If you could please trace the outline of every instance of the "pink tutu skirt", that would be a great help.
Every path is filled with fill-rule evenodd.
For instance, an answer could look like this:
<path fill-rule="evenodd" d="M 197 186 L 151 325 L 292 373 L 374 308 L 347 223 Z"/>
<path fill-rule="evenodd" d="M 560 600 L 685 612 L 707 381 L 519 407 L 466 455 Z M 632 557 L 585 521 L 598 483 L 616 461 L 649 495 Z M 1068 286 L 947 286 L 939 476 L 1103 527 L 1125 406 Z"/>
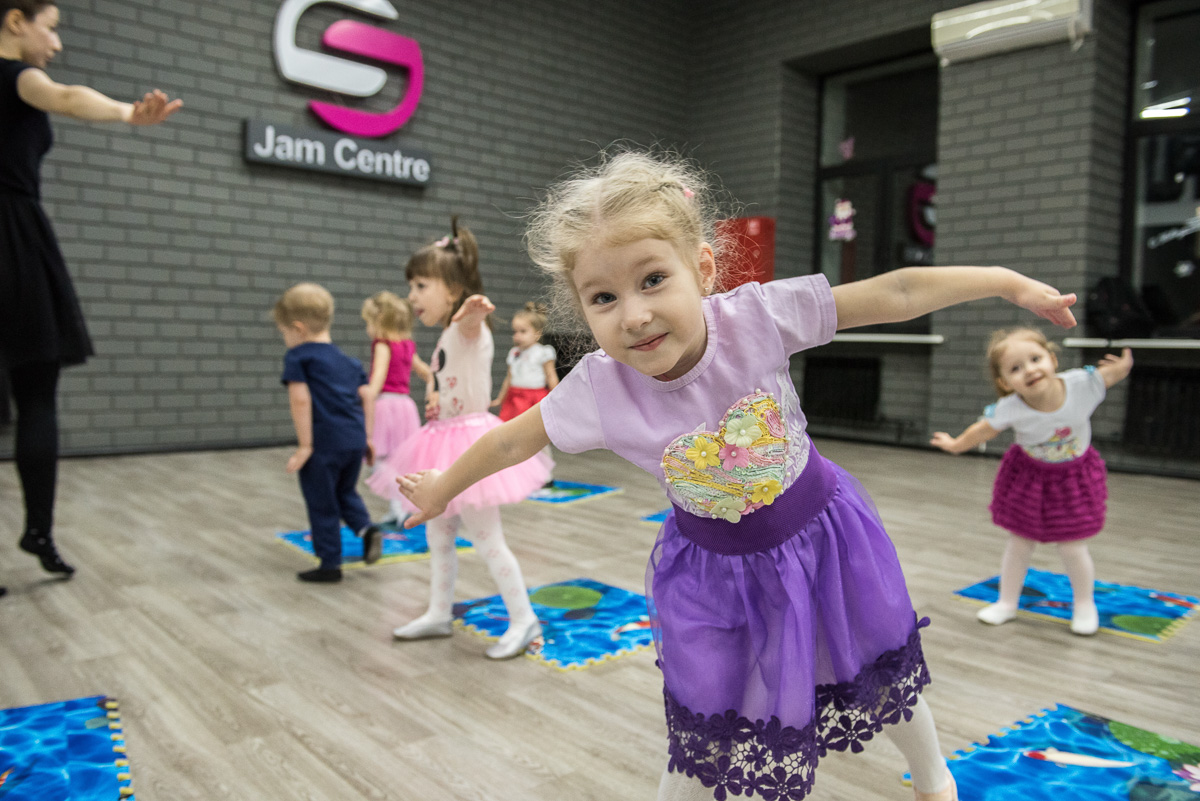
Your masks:
<path fill-rule="evenodd" d="M 410 510 L 417 511 L 400 493 L 395 479 L 407 473 L 427 469 L 445 470 L 486 432 L 502 424 L 499 418 L 489 413 L 477 413 L 428 422 L 380 463 L 365 483 L 381 497 L 399 500 Z M 464 507 L 484 508 L 519 502 L 549 481 L 553 460 L 541 452 L 532 458 L 488 476 L 470 487 L 449 503 L 444 514 L 451 516 L 458 514 Z"/>
<path fill-rule="evenodd" d="M 1107 492 L 1105 463 L 1094 448 L 1090 448 L 1081 456 L 1066 462 L 1048 463 L 1033 458 L 1019 445 L 1014 444 L 1004 455 L 995 481 L 990 509 L 995 524 L 1019 536 L 1039 542 L 1059 542 L 1083 539 L 1098 534 L 1105 522 Z"/>
<path fill-rule="evenodd" d="M 421 425 L 416 405 L 408 394 L 385 392 L 380 394 L 375 403 L 374 425 L 372 438 L 377 458 L 383 458 L 395 452 L 399 445 L 418 431 Z"/>

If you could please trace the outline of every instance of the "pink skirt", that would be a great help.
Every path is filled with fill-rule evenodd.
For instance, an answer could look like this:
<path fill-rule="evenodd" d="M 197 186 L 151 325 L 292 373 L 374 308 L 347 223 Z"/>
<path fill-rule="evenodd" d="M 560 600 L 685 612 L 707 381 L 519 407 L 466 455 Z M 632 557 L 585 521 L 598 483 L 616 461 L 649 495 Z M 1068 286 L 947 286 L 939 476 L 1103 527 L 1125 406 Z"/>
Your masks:
<path fill-rule="evenodd" d="M 385 392 L 380 394 L 375 403 L 374 424 L 372 436 L 376 457 L 381 459 L 395 452 L 398 446 L 418 431 L 421 425 L 416 405 L 408 394 Z"/>
<path fill-rule="evenodd" d="M 445 470 L 486 432 L 502 424 L 499 418 L 489 413 L 477 413 L 428 422 L 378 465 L 365 483 L 380 496 L 401 501 L 406 508 L 417 511 L 400 493 L 396 481 L 397 477 L 424 469 Z M 449 503 L 444 514 L 451 516 L 458 514 L 464 507 L 485 508 L 520 502 L 550 479 L 553 460 L 541 452 L 528 460 L 494 473 L 471 486 Z"/>
<path fill-rule="evenodd" d="M 1105 463 L 1096 450 L 1090 447 L 1082 456 L 1066 462 L 1048 463 L 1032 458 L 1021 446 L 1014 444 L 1004 455 L 995 481 L 990 509 L 995 524 L 1021 537 L 1040 542 L 1059 542 L 1077 540 L 1094 536 L 1102 529 L 1105 521 L 1107 492 Z"/>

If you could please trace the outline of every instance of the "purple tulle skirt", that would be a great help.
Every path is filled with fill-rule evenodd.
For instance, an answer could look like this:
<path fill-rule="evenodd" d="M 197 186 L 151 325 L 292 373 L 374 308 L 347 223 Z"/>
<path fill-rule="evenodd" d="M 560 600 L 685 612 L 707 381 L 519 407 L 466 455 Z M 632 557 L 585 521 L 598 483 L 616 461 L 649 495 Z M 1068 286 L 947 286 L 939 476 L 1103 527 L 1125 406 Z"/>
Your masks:
<path fill-rule="evenodd" d="M 916 619 L 896 553 L 868 496 L 855 479 L 813 449 L 802 475 L 774 503 L 743 517 L 738 524 L 695 516 L 675 506 L 662 527 L 647 572 L 647 589 L 660 666 L 663 672 L 671 770 L 697 778 L 720 800 L 732 795 L 800 799 L 810 791 L 817 760 L 831 749 L 857 751 L 885 725 L 909 718 L 921 688 L 930 681 L 917 631 L 929 621 Z"/>
<path fill-rule="evenodd" d="M 1106 465 L 1096 450 L 1090 447 L 1082 456 L 1065 462 L 1049 463 L 1032 458 L 1020 445 L 1014 444 L 1006 452 L 997 473 L 990 508 L 995 524 L 1019 536 L 1039 542 L 1063 542 L 1087 538 L 1095 535 L 1103 528 L 1106 514 Z"/>
<path fill-rule="evenodd" d="M 377 458 L 383 458 L 391 454 L 406 440 L 418 431 L 421 425 L 417 410 L 416 404 L 408 394 L 385 392 L 380 394 L 376 400 L 372 438 Z"/>
<path fill-rule="evenodd" d="M 389 499 L 399 500 L 411 511 L 417 511 L 399 492 L 395 479 L 407 473 L 427 469 L 445 470 L 486 432 L 502 424 L 497 416 L 487 413 L 477 413 L 428 422 L 378 465 L 365 482 L 376 494 Z M 550 480 L 553 460 L 542 451 L 530 459 L 499 471 L 474 484 L 450 502 L 444 514 L 454 516 L 465 507 L 484 508 L 519 502 Z"/>

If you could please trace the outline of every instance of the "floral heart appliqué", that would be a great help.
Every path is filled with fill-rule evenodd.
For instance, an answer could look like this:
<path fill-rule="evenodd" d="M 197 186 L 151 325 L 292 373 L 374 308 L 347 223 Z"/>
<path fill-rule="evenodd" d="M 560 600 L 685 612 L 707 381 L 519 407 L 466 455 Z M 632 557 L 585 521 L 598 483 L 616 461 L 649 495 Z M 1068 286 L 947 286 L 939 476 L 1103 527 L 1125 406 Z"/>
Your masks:
<path fill-rule="evenodd" d="M 719 518 L 735 523 L 744 515 L 773 502 L 782 491 L 788 445 L 784 420 L 777 402 L 771 395 L 759 390 L 735 403 L 725 414 L 717 432 L 705 430 L 703 424 L 695 431 L 676 438 L 665 448 L 662 464 L 665 477 L 684 508 L 697 515 Z"/>

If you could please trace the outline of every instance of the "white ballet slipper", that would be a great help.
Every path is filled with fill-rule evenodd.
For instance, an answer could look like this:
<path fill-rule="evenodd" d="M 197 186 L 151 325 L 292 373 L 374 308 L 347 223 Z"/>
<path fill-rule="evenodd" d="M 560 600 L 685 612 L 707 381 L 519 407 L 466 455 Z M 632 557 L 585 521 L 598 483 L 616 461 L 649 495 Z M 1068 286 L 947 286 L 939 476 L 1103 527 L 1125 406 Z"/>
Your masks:
<path fill-rule="evenodd" d="M 393 630 L 393 637 L 398 640 L 416 640 L 447 637 L 452 635 L 452 620 L 436 621 L 422 616 L 405 625 Z"/>
<path fill-rule="evenodd" d="M 527 625 L 517 630 L 512 627 L 502 635 L 498 642 L 485 651 L 487 658 L 494 660 L 510 659 L 524 653 L 529 644 L 543 633 L 540 624 L 536 618 Z"/>
<path fill-rule="evenodd" d="M 1098 611 L 1095 604 L 1084 606 L 1077 606 L 1073 611 L 1070 628 L 1074 634 L 1085 636 L 1093 635 L 1098 631 L 1099 625 Z"/>
<path fill-rule="evenodd" d="M 994 603 L 980 609 L 976 616 L 979 621 L 992 625 L 999 625 L 1013 620 L 1016 616 L 1016 608 L 1006 606 L 999 603 Z"/>

